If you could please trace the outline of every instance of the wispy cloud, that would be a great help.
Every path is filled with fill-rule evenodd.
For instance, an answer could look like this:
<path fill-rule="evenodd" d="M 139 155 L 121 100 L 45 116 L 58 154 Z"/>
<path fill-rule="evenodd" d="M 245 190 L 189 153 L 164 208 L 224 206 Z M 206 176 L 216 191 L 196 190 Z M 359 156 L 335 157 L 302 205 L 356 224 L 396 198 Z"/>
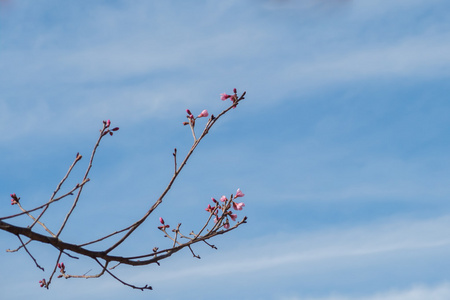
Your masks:
<path fill-rule="evenodd" d="M 413 79 L 418 77 L 431 78 L 449 75 L 450 49 L 449 37 L 444 34 L 431 37 L 427 35 L 410 38 L 390 44 L 381 45 L 349 50 L 347 53 L 333 53 L 329 52 L 317 57 L 314 62 L 300 61 L 289 66 L 283 72 L 285 80 L 298 81 L 305 88 L 318 87 L 330 84 L 337 84 L 352 81 L 398 78 L 408 78 Z"/>
<path fill-rule="evenodd" d="M 222 1 L 208 0 L 199 4 L 139 1 L 73 2 L 62 6 L 56 2 L 12 1 L 0 22 L 0 147 L 4 156 L 2 185 L 19 187 L 12 179 L 25 175 L 51 187 L 48 161 L 58 165 L 57 157 L 70 146 L 74 153 L 89 148 L 102 120 L 109 119 L 122 129 L 114 136 L 115 150 L 102 146 L 98 167 L 109 166 L 96 182 L 92 179 L 93 197 L 109 195 L 107 204 L 129 205 L 130 188 L 138 199 L 144 198 L 164 180 L 152 180 L 153 174 L 171 177 L 173 159 L 171 150 L 192 142 L 188 128 L 181 127 L 185 109 L 219 111 L 225 106 L 218 94 L 235 88 L 248 90 L 248 101 L 215 129 L 218 134 L 202 145 L 201 156 L 194 155 L 188 166 L 191 175 L 183 177 L 169 196 L 177 199 L 183 215 L 206 198 L 240 187 L 247 193 L 249 224 L 244 230 L 218 241 L 219 251 L 198 247 L 203 260 L 189 260 L 189 251 L 156 268 L 123 270 L 131 281 L 150 283 L 163 292 L 155 297 L 177 299 L 189 287 L 210 284 L 216 289 L 224 281 L 242 294 L 235 296 L 244 299 L 271 298 L 336 300 L 347 299 L 429 299 L 449 296 L 448 276 L 435 267 L 445 263 L 450 245 L 448 212 L 443 210 L 448 201 L 448 120 L 447 87 L 441 82 L 450 76 L 450 43 L 447 2 L 440 0 L 359 1 L 291 0 Z M 127 298 L 125 293 L 108 279 L 102 279 L 99 292 L 98 281 L 89 281 L 84 292 L 102 296 Z M 25 180 L 23 189 L 30 194 L 36 186 Z M 195 299 L 203 299 L 214 294 L 197 292 Z M 143 201 L 129 210 L 138 215 L 139 208 Z M 199 215 L 194 211 L 189 217 L 195 220 Z M 124 213 L 120 222 L 129 223 Z"/>
<path fill-rule="evenodd" d="M 292 297 L 283 297 L 279 300 L 421 300 L 425 299 L 442 300 L 447 300 L 450 296 L 450 284 L 446 282 L 442 284 L 429 286 L 427 285 L 413 285 L 410 289 L 396 290 L 390 290 L 385 292 L 381 292 L 370 295 L 347 296 L 343 295 L 337 295 L 326 297 L 300 297 L 296 296 Z"/>
<path fill-rule="evenodd" d="M 221 247 L 218 254 L 214 252 L 214 257 L 207 254 L 202 266 L 197 266 L 190 264 L 185 267 L 179 262 L 177 270 L 161 270 L 154 279 L 156 285 L 165 285 L 166 281 L 177 280 L 186 284 L 192 280 L 199 281 L 212 276 L 227 278 L 232 282 L 243 280 L 251 284 L 262 283 L 270 280 L 274 286 L 292 276 L 296 276 L 300 280 L 315 273 L 314 277 L 323 275 L 332 269 L 346 277 L 346 269 L 350 270 L 359 265 L 361 274 L 369 272 L 375 273 L 384 272 L 388 269 L 397 268 L 395 264 L 391 266 L 376 263 L 386 260 L 393 261 L 407 253 L 414 251 L 417 258 L 427 260 L 427 254 L 443 247 L 447 249 L 450 245 L 450 238 L 444 229 L 450 224 L 450 216 L 445 216 L 438 219 L 418 220 L 389 221 L 362 226 L 358 228 L 337 228 L 314 232 L 302 233 L 287 233 L 265 236 L 254 239 L 245 240 Z M 136 274 L 136 278 L 145 276 L 145 272 Z M 220 260 L 214 259 L 219 254 Z M 205 252 L 210 250 L 201 250 Z"/>

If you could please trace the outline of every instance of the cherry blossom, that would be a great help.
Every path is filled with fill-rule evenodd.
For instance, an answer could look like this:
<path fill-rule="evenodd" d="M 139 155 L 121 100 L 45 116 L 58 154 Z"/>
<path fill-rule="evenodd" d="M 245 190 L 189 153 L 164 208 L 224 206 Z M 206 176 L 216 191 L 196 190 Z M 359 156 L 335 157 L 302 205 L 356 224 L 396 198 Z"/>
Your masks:
<path fill-rule="evenodd" d="M 233 202 L 233 208 L 236 210 L 242 210 L 245 205 L 245 204 L 241 202 L 242 203 L 237 203 Z"/>
<path fill-rule="evenodd" d="M 202 111 L 197 117 L 197 118 L 206 117 L 209 115 L 207 110 L 206 109 Z"/>
<path fill-rule="evenodd" d="M 221 100 L 223 101 L 230 98 L 231 96 L 232 98 L 232 96 L 225 93 L 222 93 L 221 96 Z"/>
<path fill-rule="evenodd" d="M 245 196 L 245 194 L 243 194 L 241 190 L 239 189 L 241 188 L 238 188 L 235 196 L 233 197 L 236 198 Z"/>

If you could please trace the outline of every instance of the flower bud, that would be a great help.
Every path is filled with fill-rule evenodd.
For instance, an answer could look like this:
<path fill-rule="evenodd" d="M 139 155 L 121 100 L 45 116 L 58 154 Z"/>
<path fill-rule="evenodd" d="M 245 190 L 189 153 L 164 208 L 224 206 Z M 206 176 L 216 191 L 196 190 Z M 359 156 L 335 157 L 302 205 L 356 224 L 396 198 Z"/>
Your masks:
<path fill-rule="evenodd" d="M 209 115 L 207 110 L 206 109 L 202 111 L 197 117 L 197 118 L 206 117 Z"/>

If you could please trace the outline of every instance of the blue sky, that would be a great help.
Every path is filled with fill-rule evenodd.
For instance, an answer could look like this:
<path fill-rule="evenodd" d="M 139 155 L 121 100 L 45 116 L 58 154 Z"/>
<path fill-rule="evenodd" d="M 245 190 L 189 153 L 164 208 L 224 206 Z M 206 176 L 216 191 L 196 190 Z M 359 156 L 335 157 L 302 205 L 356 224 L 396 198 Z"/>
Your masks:
<path fill-rule="evenodd" d="M 450 75 L 450 2 L 442 0 L 353 1 L 334 0 L 147 1 L 27 1 L 12 0 L 0 2 L 0 168 L 0 190 L 4 203 L 1 215 L 13 214 L 17 208 L 9 204 L 11 193 L 17 193 L 29 208 L 48 199 L 78 152 L 85 156 L 66 189 L 78 182 L 103 120 L 110 119 L 121 131 L 103 142 L 81 202 L 63 237 L 80 243 L 121 228 L 141 216 L 164 189 L 173 171 L 173 148 L 184 154 L 193 140 L 188 128 L 182 126 L 186 107 L 197 113 L 204 109 L 216 114 L 226 107 L 218 94 L 236 89 L 247 92 L 246 100 L 217 124 L 192 158 L 164 203 L 144 228 L 139 230 L 121 251 L 132 253 L 169 245 L 156 228 L 160 215 L 170 224 L 182 222 L 186 232 L 201 227 L 210 198 L 233 193 L 241 187 L 246 207 L 239 215 L 248 215 L 248 224 L 213 241 L 218 251 L 199 245 L 194 249 L 203 259 L 195 260 L 187 250 L 161 263 L 161 267 L 123 268 L 117 273 L 132 283 L 153 285 L 154 292 L 132 291 L 106 276 L 96 280 L 55 280 L 50 290 L 39 289 L 38 281 L 48 275 L 57 252 L 35 243 L 30 249 L 48 272 L 38 270 L 26 253 L 0 254 L 2 296 L 9 299 L 59 299 L 93 298 L 98 299 L 214 299 L 339 300 L 437 300 L 450 298 L 450 157 L 449 83 Z M 68 270 L 83 273 L 96 267 L 91 261 L 65 261 Z M 45 222 L 56 229 L 69 204 L 62 203 Z M 0 232 L 2 249 L 17 247 L 18 239 Z"/>

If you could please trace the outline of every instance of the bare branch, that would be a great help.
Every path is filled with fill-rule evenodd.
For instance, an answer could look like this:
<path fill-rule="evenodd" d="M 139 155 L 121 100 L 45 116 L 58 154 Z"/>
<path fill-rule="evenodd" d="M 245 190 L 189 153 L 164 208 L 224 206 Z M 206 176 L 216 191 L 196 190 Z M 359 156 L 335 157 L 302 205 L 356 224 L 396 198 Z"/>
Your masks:
<path fill-rule="evenodd" d="M 32 259 L 37 267 L 43 271 L 45 271 L 44 268 L 39 265 L 36 260 L 28 250 L 26 246 L 23 242 L 20 236 L 21 235 L 17 235 L 17 236 L 21 243 L 23 247 L 28 254 Z"/>
<path fill-rule="evenodd" d="M 111 271 L 120 265 L 141 266 L 155 263 L 159 265 L 161 261 L 187 247 L 195 258 L 201 258 L 194 251 L 192 246 L 197 243 L 202 242 L 214 249 L 218 249 L 207 240 L 235 229 L 246 222 L 246 217 L 232 226 L 230 224 L 230 219 L 235 223 L 237 215 L 231 211 L 232 207 L 236 210 L 242 210 L 243 203 L 234 203 L 235 198 L 243 196 L 239 189 L 236 196 L 222 199 L 223 205 L 213 199 L 215 207 L 208 206 L 209 215 L 205 218 L 205 222 L 197 233 L 192 232 L 188 235 L 184 235 L 181 231 L 181 222 L 174 228 L 171 236 L 166 230 L 169 226 L 160 218 L 163 225 L 159 227 L 172 242 L 170 247 L 162 250 L 155 247 L 147 253 L 131 256 L 110 255 L 112 251 L 121 245 L 140 227 L 162 202 L 197 147 L 219 118 L 238 105 L 244 99 L 245 91 L 239 98 L 234 89 L 234 95 L 223 94 L 224 99 L 232 99 L 232 104 L 215 117 L 211 115 L 200 135 L 196 135 L 195 130 L 196 119 L 209 116 L 207 110 L 202 111 L 196 118 L 187 109 L 189 122 L 184 123 L 190 127 L 194 140 L 189 150 L 179 165 L 177 159 L 177 151 L 175 147 L 173 152 L 174 162 L 174 173 L 162 193 L 141 217 L 128 226 L 104 236 L 81 244 L 76 244 L 61 240 L 60 237 L 81 198 L 84 186 L 89 180 L 88 176 L 91 170 L 101 140 L 107 135 L 111 135 L 120 128 L 110 128 L 111 121 L 103 121 L 103 125 L 98 138 L 92 150 L 89 162 L 81 182 L 74 187 L 68 192 L 57 197 L 63 185 L 71 174 L 76 164 L 83 158 L 78 152 L 75 159 L 64 176 L 58 184 L 47 202 L 30 210 L 23 208 L 16 194 L 11 194 L 12 198 L 11 202 L 19 207 L 22 212 L 12 215 L 0 218 L 0 230 L 16 235 L 22 244 L 15 250 L 6 250 L 14 253 L 23 247 L 39 269 L 44 270 L 26 247 L 32 240 L 54 247 L 59 253 L 52 271 L 48 279 L 44 279 L 40 281 L 41 286 L 48 289 L 58 268 L 61 274 L 57 278 L 98 278 L 107 273 L 121 283 L 134 289 L 145 290 L 152 290 L 151 285 L 139 286 L 128 283 L 114 275 Z M 76 192 L 71 206 L 64 219 L 56 235 L 40 220 L 52 204 L 74 194 Z M 71 259 L 79 259 L 74 254 L 90 258 L 100 265 L 101 271 L 94 275 L 87 275 L 91 270 L 79 275 L 67 273 L 65 264 L 61 262 L 62 253 Z M 90 250 L 88 246 L 108 239 L 121 233 L 117 241 L 104 250 L 98 251 Z M 23 227 L 8 223 L 3 220 L 12 219 L 27 214 L 33 221 L 29 226 Z M 33 230 L 36 223 L 44 228 L 48 235 L 39 233 Z M 34 217 L 31 213 L 42 209 L 38 217 Z M 29 238 L 27 242 L 23 242 L 21 236 Z M 116 264 L 109 270 L 107 265 Z"/>

